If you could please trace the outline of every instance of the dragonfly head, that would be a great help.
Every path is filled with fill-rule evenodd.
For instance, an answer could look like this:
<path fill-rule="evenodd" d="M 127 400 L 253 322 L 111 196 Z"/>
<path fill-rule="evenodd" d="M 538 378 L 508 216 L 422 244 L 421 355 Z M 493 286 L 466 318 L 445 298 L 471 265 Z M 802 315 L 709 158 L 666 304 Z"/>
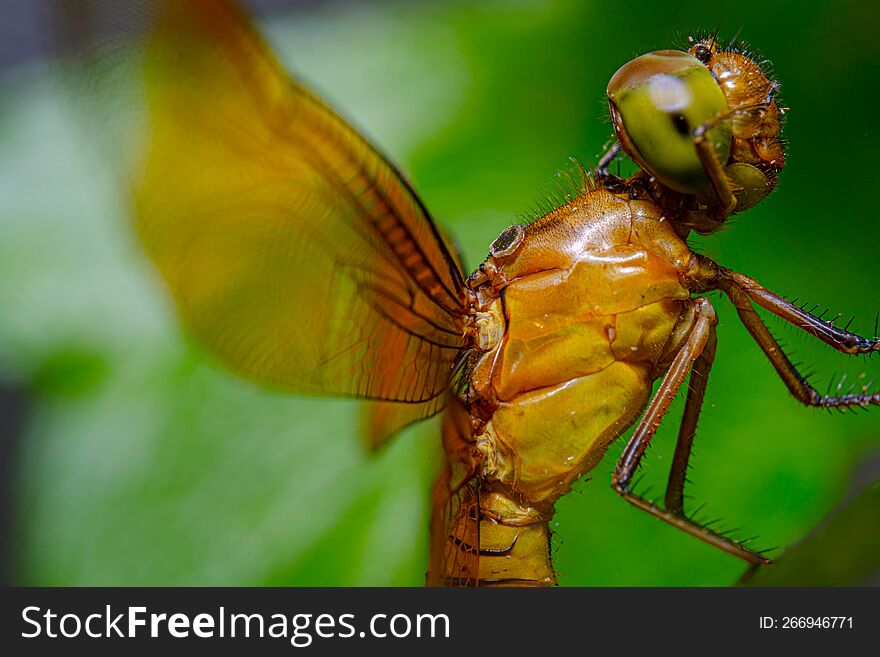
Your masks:
<path fill-rule="evenodd" d="M 684 195 L 695 195 L 709 205 L 718 202 L 705 161 L 698 152 L 696 141 L 698 137 L 708 144 L 721 169 L 730 181 L 736 200 L 735 213 L 748 208 L 763 200 L 773 188 L 784 161 L 780 135 L 780 123 L 775 100 L 778 84 L 769 80 L 757 62 L 747 53 L 736 48 L 721 49 L 714 36 L 692 40 L 688 51 L 667 50 L 652 52 L 633 59 L 618 70 L 609 83 L 607 91 L 612 120 L 618 141 L 630 158 L 661 185 Z"/>

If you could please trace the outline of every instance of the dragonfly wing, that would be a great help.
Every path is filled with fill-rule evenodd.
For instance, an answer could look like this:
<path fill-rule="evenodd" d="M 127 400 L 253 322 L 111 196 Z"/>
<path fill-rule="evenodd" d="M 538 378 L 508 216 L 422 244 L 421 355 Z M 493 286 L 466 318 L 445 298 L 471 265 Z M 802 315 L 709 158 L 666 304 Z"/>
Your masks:
<path fill-rule="evenodd" d="M 431 556 L 427 581 L 427 586 L 444 586 L 467 587 L 477 586 L 479 582 L 479 498 L 476 481 L 471 481 L 454 491 L 449 489 L 450 477 L 446 470 L 435 485 L 433 496 Z"/>
<path fill-rule="evenodd" d="M 469 454 L 473 445 L 470 417 L 466 408 L 459 398 L 451 397 L 443 417 L 442 431 L 444 448 L 448 458 L 434 487 L 432 496 L 431 551 L 427 582 L 428 586 L 477 586 L 479 582 L 480 548 L 480 479 L 473 475 L 477 465 L 466 458 L 457 458 Z"/>
<path fill-rule="evenodd" d="M 444 407 L 447 400 L 442 394 L 423 402 L 408 403 L 377 401 L 369 402 L 364 405 L 362 416 L 362 434 L 369 449 L 376 450 L 382 446 L 402 429 L 419 420 L 434 415 Z"/>
<path fill-rule="evenodd" d="M 180 314 L 192 332 L 232 370 L 252 380 L 293 392 L 352 396 L 412 404 L 412 408 L 374 422 L 377 435 L 395 425 L 437 412 L 463 346 L 464 283 L 460 267 L 421 201 L 397 169 L 332 110 L 285 74 L 240 11 L 229 2 L 212 0 L 164 1 L 110 8 L 130 15 L 112 22 L 141 38 L 126 83 L 95 66 L 101 85 L 122 89 L 125 104 L 134 106 L 125 144 L 134 150 L 127 170 L 137 234 L 171 291 Z M 80 51 L 101 60 L 101 45 L 108 40 L 79 19 Z M 73 18 L 96 14 L 87 7 Z"/>

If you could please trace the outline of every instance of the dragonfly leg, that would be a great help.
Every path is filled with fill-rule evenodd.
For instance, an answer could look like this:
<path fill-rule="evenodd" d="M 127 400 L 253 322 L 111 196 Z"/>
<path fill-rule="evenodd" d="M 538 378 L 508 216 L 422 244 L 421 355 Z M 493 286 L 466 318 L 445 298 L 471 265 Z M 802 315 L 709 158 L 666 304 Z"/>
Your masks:
<path fill-rule="evenodd" d="M 718 287 L 728 295 L 739 310 L 741 305 L 734 297 L 737 290 L 754 303 L 832 347 L 843 353 L 854 355 L 880 352 L 880 337 L 866 338 L 834 325 L 833 321 L 826 321 L 808 312 L 799 306 L 771 292 L 749 277 L 716 265 L 720 275 Z"/>
<path fill-rule="evenodd" d="M 694 144 L 701 163 L 711 182 L 713 188 L 719 200 L 723 216 L 729 215 L 737 205 L 732 185 L 714 149 L 705 134 L 710 124 L 704 124 L 696 129 L 693 136 Z"/>
<path fill-rule="evenodd" d="M 688 384 L 688 392 L 680 426 L 665 496 L 665 508 L 676 515 L 684 515 L 684 489 L 690 455 L 710 373 L 715 357 L 717 341 L 715 329 L 713 325 L 702 351 L 693 363 Z"/>
<path fill-rule="evenodd" d="M 833 396 L 820 394 L 797 369 L 783 351 L 758 314 L 753 304 L 757 305 L 810 334 L 842 353 L 853 355 L 880 352 L 880 337 L 866 338 L 833 325 L 833 321 L 825 321 L 791 302 L 771 292 L 749 277 L 727 269 L 702 256 L 698 256 L 695 280 L 698 289 L 720 289 L 727 295 L 736 309 L 741 321 L 777 372 L 793 396 L 806 406 L 830 408 L 864 407 L 880 404 L 880 393 L 866 391 Z"/>
<path fill-rule="evenodd" d="M 866 390 L 856 393 L 848 393 L 840 395 L 824 395 L 818 392 L 798 370 L 781 348 L 753 307 L 747 294 L 734 285 L 727 293 L 734 305 L 743 324 L 769 360 L 793 396 L 806 406 L 829 408 L 839 408 L 864 407 L 872 405 L 880 405 L 880 392 L 872 393 Z M 858 336 L 853 336 L 856 340 L 847 339 L 848 346 L 842 346 L 846 343 L 838 343 L 834 345 L 846 353 L 861 353 L 859 342 L 875 343 L 868 351 L 875 351 L 877 340 L 868 341 Z"/>
<path fill-rule="evenodd" d="M 725 171 L 724 165 L 719 159 L 713 147 L 707 138 L 707 133 L 713 128 L 724 122 L 740 117 L 751 115 L 759 115 L 769 109 L 769 103 L 762 103 L 757 105 L 751 105 L 734 108 L 717 116 L 694 129 L 692 135 L 697 154 L 719 200 L 722 212 L 725 217 L 733 211 L 737 203 L 734 193 L 733 186 Z"/>
<path fill-rule="evenodd" d="M 768 564 L 769 559 L 737 542 L 684 516 L 682 500 L 682 491 L 695 428 L 715 347 L 715 325 L 717 321 L 714 309 L 706 298 L 693 299 L 696 307 L 695 322 L 687 339 L 674 358 L 667 373 L 625 448 L 612 476 L 612 487 L 630 503 L 675 527 L 752 564 Z M 630 488 L 633 476 L 645 452 L 661 421 L 691 370 L 699 364 L 702 370 L 689 394 L 666 496 L 668 507 L 663 509 L 653 502 L 634 493 Z"/>
<path fill-rule="evenodd" d="M 622 151 L 622 148 L 619 142 L 615 141 L 613 145 L 605 152 L 594 169 L 593 173 L 597 180 L 607 189 L 614 191 L 622 191 L 626 189 L 625 180 L 618 175 L 610 172 L 609 167 L 615 159 L 619 157 Z"/>
<path fill-rule="evenodd" d="M 603 154 L 595 168 L 596 173 L 601 177 L 609 176 L 608 168 L 612 162 L 616 159 L 621 152 L 622 148 L 619 142 L 615 141 L 613 145 Z"/>

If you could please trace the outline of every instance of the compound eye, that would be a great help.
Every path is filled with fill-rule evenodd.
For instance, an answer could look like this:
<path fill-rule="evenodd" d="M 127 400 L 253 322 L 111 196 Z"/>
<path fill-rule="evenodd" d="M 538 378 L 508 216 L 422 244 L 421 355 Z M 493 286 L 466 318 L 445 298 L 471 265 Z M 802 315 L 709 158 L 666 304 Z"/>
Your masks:
<path fill-rule="evenodd" d="M 699 159 L 693 141 L 694 130 L 727 110 L 728 106 L 723 92 L 708 69 L 696 57 L 680 51 L 657 51 L 634 59 L 619 69 L 608 85 L 608 96 L 615 129 L 621 144 L 633 160 L 667 186 L 686 195 L 696 193 L 708 187 L 710 181 Z M 723 167 L 730 156 L 731 131 L 726 121 L 707 131 L 706 135 Z"/>

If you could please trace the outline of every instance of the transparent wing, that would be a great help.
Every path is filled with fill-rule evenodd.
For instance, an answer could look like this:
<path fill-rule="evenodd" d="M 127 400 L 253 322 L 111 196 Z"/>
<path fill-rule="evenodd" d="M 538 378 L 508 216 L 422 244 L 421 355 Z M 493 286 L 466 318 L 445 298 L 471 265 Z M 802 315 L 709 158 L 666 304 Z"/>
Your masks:
<path fill-rule="evenodd" d="M 193 333 L 231 369 L 252 380 L 294 392 L 346 395 L 411 404 L 409 408 L 380 413 L 371 424 L 376 440 L 401 425 L 437 411 L 462 348 L 463 280 L 459 265 L 412 188 L 391 163 L 311 93 L 285 75 L 241 12 L 229 2 L 204 0 L 137 2 L 65 2 L 66 30 L 73 35 L 77 53 L 106 112 L 125 107 L 123 127 L 117 141 L 124 154 L 138 236 L 170 288 L 179 312 Z M 128 35 L 124 59 L 116 51 L 118 32 Z"/>

